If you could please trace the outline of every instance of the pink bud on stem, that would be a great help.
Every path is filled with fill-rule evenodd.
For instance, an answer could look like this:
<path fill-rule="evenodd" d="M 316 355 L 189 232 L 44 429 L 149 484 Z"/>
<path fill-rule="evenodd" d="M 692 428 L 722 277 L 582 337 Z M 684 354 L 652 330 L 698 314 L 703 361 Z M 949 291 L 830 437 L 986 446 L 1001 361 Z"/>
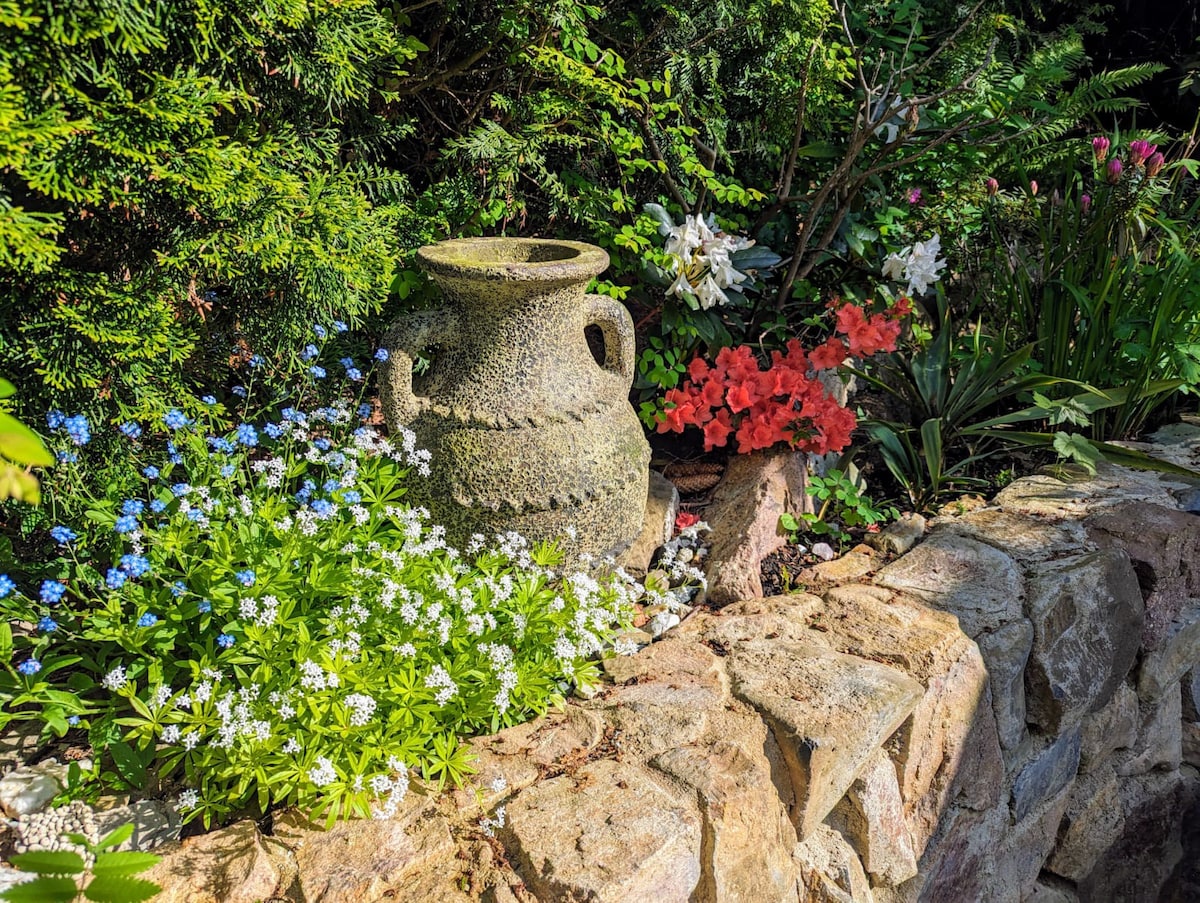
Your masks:
<path fill-rule="evenodd" d="M 1110 142 L 1108 138 L 1103 136 L 1098 136 L 1092 139 L 1092 144 L 1095 158 L 1098 163 L 1103 163 L 1107 156 L 1110 146 Z"/>

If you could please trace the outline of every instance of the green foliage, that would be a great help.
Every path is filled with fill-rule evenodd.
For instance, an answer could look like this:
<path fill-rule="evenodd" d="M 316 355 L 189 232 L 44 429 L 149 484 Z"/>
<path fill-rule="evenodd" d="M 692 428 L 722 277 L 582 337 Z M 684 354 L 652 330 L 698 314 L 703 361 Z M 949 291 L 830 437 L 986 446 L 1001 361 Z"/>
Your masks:
<path fill-rule="evenodd" d="M 40 488 L 37 478 L 27 470 L 28 466 L 48 467 L 54 465 L 54 458 L 37 435 L 13 416 L 0 409 L 0 501 L 10 498 L 36 505 L 40 500 Z M 16 394 L 16 388 L 8 381 L 0 377 L 0 401 L 11 398 Z"/>
<path fill-rule="evenodd" d="M 897 509 L 891 506 L 878 506 L 864 494 L 861 482 L 851 477 L 850 473 L 839 468 L 831 468 L 823 474 L 809 475 L 806 492 L 821 504 L 816 513 L 803 513 L 799 520 L 786 511 L 780 518 L 780 526 L 789 534 L 789 541 L 796 542 L 800 535 L 829 536 L 842 545 L 851 538 L 848 529 L 870 527 L 899 517 Z"/>
<path fill-rule="evenodd" d="M 81 835 L 71 834 L 66 836 L 80 851 L 29 852 L 12 856 L 10 862 L 22 871 L 37 873 L 39 877 L 0 893 L 0 899 L 15 903 L 70 903 L 79 899 L 98 903 L 139 903 L 153 898 L 162 888 L 150 881 L 133 877 L 158 863 L 162 857 L 147 853 L 116 851 L 118 847 L 133 835 L 134 826 L 127 823 L 93 844 Z"/>

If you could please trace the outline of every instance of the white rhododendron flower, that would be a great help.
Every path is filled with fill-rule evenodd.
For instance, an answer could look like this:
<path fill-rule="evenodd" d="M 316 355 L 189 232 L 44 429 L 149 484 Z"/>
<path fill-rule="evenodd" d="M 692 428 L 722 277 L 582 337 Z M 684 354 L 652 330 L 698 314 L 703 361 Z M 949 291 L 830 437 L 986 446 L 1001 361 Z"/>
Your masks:
<path fill-rule="evenodd" d="M 941 270 L 946 264 L 945 258 L 939 260 L 940 246 L 940 236 L 936 233 L 925 242 L 917 242 L 899 252 L 888 255 L 883 264 L 883 276 L 896 281 L 908 281 L 908 294 L 924 294 L 932 284 L 940 280 Z"/>
<path fill-rule="evenodd" d="M 752 240 L 715 230 L 715 224 L 711 219 L 707 222 L 698 215 L 687 215 L 683 224 L 674 227 L 668 234 L 664 249 L 672 257 L 672 270 L 676 277 L 668 292 L 679 297 L 694 296 L 703 310 L 730 302 L 728 291 L 742 292 L 742 284 L 750 277 L 733 266 L 732 253 L 755 244 Z"/>

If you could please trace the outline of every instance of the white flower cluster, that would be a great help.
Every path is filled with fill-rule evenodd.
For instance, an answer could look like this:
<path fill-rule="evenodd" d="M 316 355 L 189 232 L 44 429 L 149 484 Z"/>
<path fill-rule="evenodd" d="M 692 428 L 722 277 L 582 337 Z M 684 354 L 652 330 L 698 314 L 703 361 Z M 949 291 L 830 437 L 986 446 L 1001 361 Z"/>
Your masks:
<path fill-rule="evenodd" d="M 946 264 L 945 259 L 937 259 L 940 252 L 940 236 L 936 233 L 926 242 L 915 242 L 912 246 L 906 247 L 899 252 L 888 255 L 884 262 L 883 269 L 884 276 L 895 281 L 908 281 L 907 291 L 911 294 L 924 294 L 930 285 L 940 280 L 941 270 Z"/>
<path fill-rule="evenodd" d="M 716 229 L 711 214 L 708 221 L 697 215 L 687 215 L 683 224 L 673 228 L 667 238 L 665 249 L 672 259 L 672 265 L 676 278 L 668 290 L 679 297 L 694 296 L 704 310 L 730 302 L 728 291 L 743 292 L 742 284 L 750 277 L 735 268 L 732 262 L 732 253 L 755 244 L 752 240 L 727 234 Z"/>

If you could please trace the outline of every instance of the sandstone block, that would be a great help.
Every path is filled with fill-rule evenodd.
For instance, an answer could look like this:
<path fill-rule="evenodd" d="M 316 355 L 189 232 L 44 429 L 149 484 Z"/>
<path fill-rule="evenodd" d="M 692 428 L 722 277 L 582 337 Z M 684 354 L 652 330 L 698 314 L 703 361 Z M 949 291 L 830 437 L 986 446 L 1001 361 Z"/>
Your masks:
<path fill-rule="evenodd" d="M 1117 773 L 1123 777 L 1142 774 L 1156 768 L 1177 769 L 1182 761 L 1182 718 L 1180 685 L 1176 684 L 1155 703 L 1143 703 L 1140 709 L 1137 739 L 1128 752 L 1117 765 Z"/>
<path fill-rule="evenodd" d="M 1145 701 L 1154 701 L 1164 694 L 1170 686 L 1175 685 L 1196 665 L 1200 663 L 1200 599 L 1189 598 L 1183 602 L 1179 612 L 1162 630 L 1154 649 L 1144 651 L 1139 669 L 1137 686 L 1139 696 Z M 1194 698 L 1189 691 L 1188 698 Z"/>
<path fill-rule="evenodd" d="M 877 750 L 844 799 L 838 804 L 830 818 L 830 823 L 846 837 L 857 852 L 874 885 L 898 885 L 918 874 L 917 862 L 904 812 L 895 766 L 883 750 Z"/>
<path fill-rule="evenodd" d="M 926 540 L 906 555 L 880 570 L 875 577 L 876 584 L 913 595 L 935 608 L 954 614 L 958 618 L 964 632 L 973 637 L 1020 617 L 1023 582 L 1021 572 L 1011 558 L 994 547 L 951 532 L 935 530 Z"/>
<path fill-rule="evenodd" d="M 640 768 L 623 766 L 609 759 L 587 764 L 574 775 L 550 779 L 520 792 L 507 806 L 507 830 L 517 867 L 537 899 L 597 903 L 623 903 L 635 900 L 687 903 L 701 880 L 701 821 L 698 812 L 669 795 Z"/>
<path fill-rule="evenodd" d="M 1119 550 L 1108 550 L 1068 557 L 1038 565 L 1030 582 L 1026 611 L 1034 626 L 1034 642 L 1026 673 L 1026 700 L 1028 719 L 1048 735 L 1055 735 L 1079 723 L 1084 714 L 1104 706 L 1134 664 L 1140 643 L 1143 614 L 1142 597 L 1129 557 Z"/>
<path fill-rule="evenodd" d="M 1137 695 L 1129 685 L 1123 683 L 1117 688 L 1112 697 L 1100 710 L 1084 716 L 1081 746 L 1081 770 L 1089 770 L 1104 762 L 1115 751 L 1133 746 L 1136 741 L 1139 721 L 1139 705 Z"/>
<path fill-rule="evenodd" d="M 1190 487 L 1178 479 L 1156 473 L 1117 466 L 1101 461 L 1094 477 L 1067 482 L 1045 475 L 1032 475 L 1015 481 L 994 497 L 993 504 L 1007 511 L 1058 520 L 1080 520 L 1092 513 L 1117 506 L 1129 501 L 1148 502 L 1170 508 L 1176 504 L 1173 493 Z"/>
<path fill-rule="evenodd" d="M 993 707 L 999 740 L 1003 749 L 1015 749 L 1023 738 L 1026 726 L 1026 711 L 1024 685 L 1024 673 L 1033 642 L 1033 625 L 1026 619 L 1022 618 L 976 638 L 989 674 Z"/>
<path fill-rule="evenodd" d="M 871 887 L 858 856 L 843 836 L 828 826 L 820 825 L 809 838 L 797 845 L 795 855 L 801 867 L 807 895 L 800 898 L 808 903 L 874 903 Z"/>
<path fill-rule="evenodd" d="M 907 552 L 923 538 L 927 525 L 925 518 L 919 514 L 907 513 L 878 533 L 868 536 L 866 540 L 867 544 L 886 554 L 901 555 Z"/>
<path fill-rule="evenodd" d="M 1088 542 L 1086 532 L 1080 524 L 1071 521 L 1059 522 L 992 507 L 973 512 L 938 524 L 937 530 L 965 536 L 995 547 L 1021 562 L 1038 562 L 1063 553 L 1081 551 Z"/>
<path fill-rule="evenodd" d="M 784 755 L 797 797 L 792 819 L 802 839 L 811 835 L 866 767 L 872 755 L 908 717 L 924 694 L 923 686 L 895 669 L 816 646 L 765 640 L 744 642 L 734 648 L 726 662 L 734 694 L 757 709 L 768 723 Z"/>
<path fill-rule="evenodd" d="M 1124 814 L 1119 794 L 1119 783 L 1116 773 L 1110 764 L 1104 764 L 1095 770 L 1079 777 L 1071 790 L 1070 798 L 1058 832 L 1058 843 L 1047 863 L 1047 869 L 1076 883 L 1089 875 L 1102 855 L 1120 838 L 1124 828 Z"/>
<path fill-rule="evenodd" d="M 154 899 L 158 903 L 258 903 L 275 895 L 280 876 L 272 862 L 262 836 L 252 821 L 246 820 L 212 832 L 165 845 L 155 852 L 164 858 L 139 877 L 159 884 L 162 890 Z"/>

